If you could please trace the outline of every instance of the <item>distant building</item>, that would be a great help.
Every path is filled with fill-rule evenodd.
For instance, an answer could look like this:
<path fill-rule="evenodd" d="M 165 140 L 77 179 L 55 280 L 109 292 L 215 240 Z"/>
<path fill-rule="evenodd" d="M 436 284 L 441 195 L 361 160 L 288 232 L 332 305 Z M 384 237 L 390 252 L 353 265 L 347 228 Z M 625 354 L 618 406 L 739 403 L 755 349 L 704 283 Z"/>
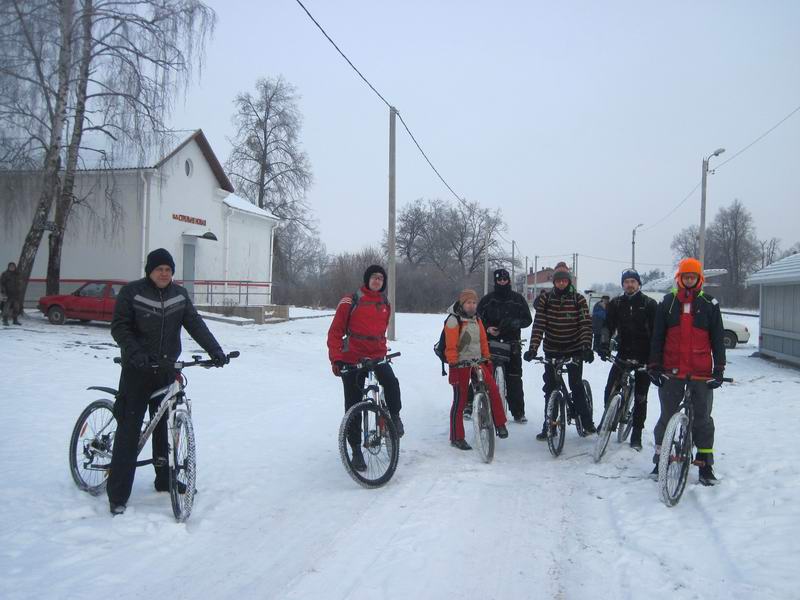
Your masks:
<path fill-rule="evenodd" d="M 532 267 L 526 277 L 525 290 L 525 296 L 530 305 L 538 294 L 543 290 L 550 290 L 553 286 L 552 280 L 554 269 L 549 267 L 544 267 L 535 273 Z"/>
<path fill-rule="evenodd" d="M 173 255 L 176 265 L 175 278 L 185 285 L 198 305 L 265 305 L 271 303 L 273 240 L 278 218 L 233 194 L 234 189 L 202 131 L 198 129 L 166 155 L 151 163 L 125 168 L 83 170 L 77 173 L 75 193 L 81 202 L 70 218 L 62 253 L 61 293 L 68 293 L 87 280 L 98 279 L 134 280 L 143 277 L 147 252 L 162 246 Z M 4 202 L 15 202 L 18 210 L 5 212 L 11 216 L 1 227 L 0 262 L 17 261 L 39 195 L 40 177 L 38 173 L 0 174 L 0 192 Z M 26 305 L 33 306 L 43 293 L 48 259 L 47 231 L 45 232 L 35 263 L 26 298 Z"/>
<path fill-rule="evenodd" d="M 783 360 L 800 366 L 800 254 L 795 254 L 778 261 L 755 273 L 747 279 L 747 285 L 760 285 L 760 311 L 759 352 L 763 355 Z"/>

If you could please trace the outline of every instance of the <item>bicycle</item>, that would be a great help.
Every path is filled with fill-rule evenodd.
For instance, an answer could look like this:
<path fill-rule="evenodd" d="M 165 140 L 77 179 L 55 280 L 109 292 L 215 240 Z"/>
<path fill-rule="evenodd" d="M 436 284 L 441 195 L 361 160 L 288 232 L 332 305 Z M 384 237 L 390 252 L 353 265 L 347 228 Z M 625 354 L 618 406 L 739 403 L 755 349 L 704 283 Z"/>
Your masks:
<path fill-rule="evenodd" d="M 679 501 L 685 488 L 688 477 L 689 467 L 693 463 L 692 450 L 692 431 L 694 419 L 694 410 L 689 382 L 696 381 L 710 383 L 714 379 L 707 377 L 697 377 L 688 375 L 684 378 L 686 383 L 683 399 L 668 422 L 662 441 L 658 464 L 658 486 L 661 499 L 669 507 L 675 506 Z M 723 382 L 733 383 L 733 378 L 723 378 Z M 667 374 L 661 374 L 666 378 L 674 378 Z"/>
<path fill-rule="evenodd" d="M 472 392 L 473 404 L 472 420 L 475 437 L 474 443 L 483 462 L 491 463 L 494 456 L 496 431 L 489 397 L 481 364 L 487 362 L 484 358 L 457 363 L 456 367 L 470 367 L 471 371 L 470 380 L 470 387 Z"/>
<path fill-rule="evenodd" d="M 501 399 L 505 416 L 508 418 L 507 385 L 506 380 L 506 369 L 512 354 L 516 351 L 521 353 L 527 341 L 523 339 L 505 342 L 493 340 L 489 341 L 490 352 L 492 361 L 494 368 L 494 376 Z"/>
<path fill-rule="evenodd" d="M 213 360 L 204 360 L 198 355 L 193 355 L 190 362 L 177 361 L 171 364 L 176 373 L 175 381 L 150 395 L 150 401 L 161 399 L 158 410 L 149 422 L 145 421 L 139 438 L 137 454 L 141 451 L 158 424 L 166 414 L 168 430 L 167 442 L 168 446 L 167 458 L 159 457 L 136 462 L 136 467 L 152 464 L 156 466 L 169 466 L 169 485 L 172 508 L 177 522 L 185 522 L 191 514 L 195 492 L 195 442 L 191 414 L 191 402 L 184 392 L 189 382 L 182 371 L 187 367 L 200 366 L 208 368 L 215 366 Z M 116 430 L 116 419 L 114 413 L 114 402 L 107 398 L 101 398 L 90 403 L 80 414 L 73 429 L 69 445 L 69 461 L 72 478 L 79 489 L 95 496 L 100 495 L 105 490 L 110 467 Z M 102 386 L 90 386 L 87 390 L 99 390 L 117 398 L 119 390 Z M 239 351 L 228 353 L 228 359 L 239 357 Z M 121 359 L 117 356 L 113 362 L 121 365 Z M 160 365 L 150 365 L 154 370 Z"/>
<path fill-rule="evenodd" d="M 626 360 L 615 357 L 611 360 L 620 370 L 620 374 L 612 396 L 604 412 L 598 431 L 598 437 L 595 444 L 593 457 L 595 463 L 599 462 L 605 453 L 612 433 L 616 430 L 618 443 L 622 443 L 627 440 L 633 426 L 633 410 L 635 398 L 635 373 L 648 370 L 642 364 L 635 360 Z"/>
<path fill-rule="evenodd" d="M 562 376 L 570 364 L 582 364 L 573 357 L 567 358 L 544 358 L 536 357 L 536 361 L 553 367 L 557 381 L 557 388 L 551 392 L 546 405 L 546 420 L 548 425 L 546 429 L 548 447 L 551 454 L 555 457 L 559 456 L 563 449 L 567 426 L 574 421 L 578 435 L 584 438 L 586 434 L 581 419 L 575 408 L 572 395 L 568 390 Z M 589 382 L 583 378 L 582 383 L 589 412 L 593 413 L 593 404 L 591 388 Z"/>
<path fill-rule="evenodd" d="M 352 367 L 343 367 L 342 373 L 357 371 L 366 373 L 363 388 L 363 400 L 352 406 L 344 415 L 339 430 L 339 449 L 342 462 L 348 474 L 359 484 L 367 488 L 377 488 L 387 483 L 393 475 L 397 467 L 399 456 L 399 438 L 395 425 L 390 416 L 384 396 L 384 392 L 375 375 L 375 368 L 382 364 L 389 364 L 393 358 L 400 356 L 400 351 L 375 360 L 364 359 Z M 358 429 L 360 438 L 360 446 L 365 452 L 365 467 L 362 471 L 353 466 L 353 450 L 348 442 L 347 434 L 352 428 Z"/>

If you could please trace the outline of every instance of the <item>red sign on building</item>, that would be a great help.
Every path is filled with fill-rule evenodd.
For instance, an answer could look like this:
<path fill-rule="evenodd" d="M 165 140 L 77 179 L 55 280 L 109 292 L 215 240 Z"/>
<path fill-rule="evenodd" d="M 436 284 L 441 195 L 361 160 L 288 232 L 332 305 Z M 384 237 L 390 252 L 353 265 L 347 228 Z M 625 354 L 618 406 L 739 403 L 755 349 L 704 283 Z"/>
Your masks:
<path fill-rule="evenodd" d="M 179 221 L 183 222 L 202 226 L 206 226 L 206 220 L 201 218 L 193 217 L 185 215 L 173 213 L 172 218 Z"/>

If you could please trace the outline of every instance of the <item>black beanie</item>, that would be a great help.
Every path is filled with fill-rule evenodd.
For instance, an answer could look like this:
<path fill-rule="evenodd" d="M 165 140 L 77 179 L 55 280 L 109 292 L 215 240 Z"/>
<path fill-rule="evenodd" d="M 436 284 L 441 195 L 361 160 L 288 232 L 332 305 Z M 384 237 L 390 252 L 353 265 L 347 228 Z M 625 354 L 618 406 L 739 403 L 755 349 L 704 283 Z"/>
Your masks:
<path fill-rule="evenodd" d="M 501 277 L 510 281 L 510 274 L 505 268 L 500 268 L 495 270 L 493 274 L 494 280 L 496 283 Z"/>
<path fill-rule="evenodd" d="M 175 268 L 175 263 L 170 253 L 165 248 L 159 248 L 149 253 L 145 267 L 145 273 L 148 277 L 154 269 L 160 266 L 165 265 L 169 266 L 174 274 Z"/>
<path fill-rule="evenodd" d="M 388 278 L 384 269 L 384 268 L 378 265 L 371 265 L 365 270 L 363 278 L 363 282 L 365 287 L 369 288 L 369 281 L 371 276 L 376 273 L 380 273 L 384 277 L 384 281 L 382 286 L 379 291 L 381 292 L 385 291 L 388 282 Z"/>
<path fill-rule="evenodd" d="M 641 287 L 642 283 L 639 273 L 636 270 L 631 268 L 632 269 L 627 269 L 622 272 L 621 277 L 621 284 L 627 279 L 635 279 Z"/>

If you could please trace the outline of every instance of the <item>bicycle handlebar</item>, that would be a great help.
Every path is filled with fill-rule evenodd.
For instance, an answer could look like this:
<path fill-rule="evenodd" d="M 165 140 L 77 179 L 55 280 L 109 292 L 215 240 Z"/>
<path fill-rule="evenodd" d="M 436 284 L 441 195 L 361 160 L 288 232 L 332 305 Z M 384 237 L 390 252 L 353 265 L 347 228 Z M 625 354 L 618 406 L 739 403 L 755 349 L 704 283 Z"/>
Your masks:
<path fill-rule="evenodd" d="M 492 362 L 488 359 L 482 358 L 480 359 L 474 359 L 462 361 L 455 363 L 455 367 L 459 368 L 472 367 L 478 366 L 482 364 Z"/>
<path fill-rule="evenodd" d="M 616 356 L 612 356 L 608 361 L 613 363 L 618 366 L 624 369 L 629 369 L 644 372 L 648 370 L 646 364 L 634 359 L 621 359 Z M 603 359 L 604 361 L 607 359 Z"/>
<path fill-rule="evenodd" d="M 710 383 L 710 382 L 715 381 L 715 377 L 702 376 L 704 377 L 689 375 L 682 377 L 678 377 L 672 374 L 668 373 L 661 373 L 662 376 L 668 379 L 674 379 L 684 381 L 690 381 Z M 728 377 L 723 377 L 722 381 L 726 383 L 733 383 L 735 379 Z"/>
<path fill-rule="evenodd" d="M 549 364 L 553 366 L 566 366 L 572 364 L 579 364 L 579 361 L 575 360 L 575 357 L 570 357 L 569 359 L 559 358 L 547 358 L 537 357 L 533 360 L 542 364 Z"/>
<path fill-rule="evenodd" d="M 169 366 L 177 370 L 181 370 L 188 367 L 196 366 L 200 366 L 208 368 L 216 366 L 214 359 L 210 359 L 202 360 L 200 355 L 192 355 L 192 361 L 164 361 L 162 364 L 152 363 L 145 367 L 155 370 L 163 366 Z M 240 351 L 233 351 L 225 355 L 228 360 L 240 357 Z M 116 364 L 122 364 L 122 357 L 115 357 L 112 361 Z"/>
<path fill-rule="evenodd" d="M 372 370 L 377 366 L 381 364 L 386 364 L 390 363 L 392 359 L 401 356 L 401 352 L 395 352 L 387 355 L 379 359 L 363 359 L 353 365 L 347 365 L 341 368 L 341 372 L 344 373 L 363 370 Z"/>

